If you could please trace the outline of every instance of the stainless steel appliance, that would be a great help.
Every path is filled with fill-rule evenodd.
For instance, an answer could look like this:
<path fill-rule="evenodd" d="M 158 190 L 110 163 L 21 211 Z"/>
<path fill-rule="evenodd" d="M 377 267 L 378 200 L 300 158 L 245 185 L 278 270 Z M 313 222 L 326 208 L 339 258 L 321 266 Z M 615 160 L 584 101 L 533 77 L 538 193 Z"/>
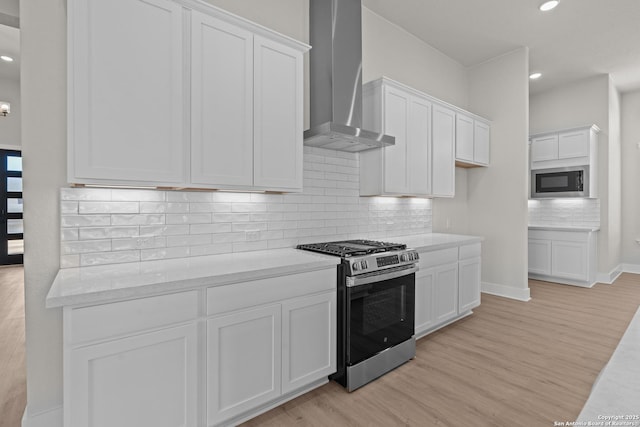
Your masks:
<path fill-rule="evenodd" d="M 589 166 L 579 166 L 575 167 L 570 167 L 547 169 L 531 170 L 531 198 L 537 198 L 584 197 L 589 197 L 589 182 Z"/>
<path fill-rule="evenodd" d="M 417 270 L 418 253 L 405 245 L 367 240 L 349 240 L 345 241 L 299 245 L 297 248 L 341 257 L 342 261 L 338 268 L 338 314 L 337 373 L 331 377 L 350 391 L 354 390 L 415 357 L 414 317 L 415 313 L 415 274 Z"/>
<path fill-rule="evenodd" d="M 395 145 L 395 138 L 372 129 L 362 129 L 362 35 L 361 0 L 310 0 L 309 4 L 310 24 L 310 42 L 313 47 L 310 52 L 310 128 L 304 132 L 304 145 L 351 152 L 355 152 Z"/>

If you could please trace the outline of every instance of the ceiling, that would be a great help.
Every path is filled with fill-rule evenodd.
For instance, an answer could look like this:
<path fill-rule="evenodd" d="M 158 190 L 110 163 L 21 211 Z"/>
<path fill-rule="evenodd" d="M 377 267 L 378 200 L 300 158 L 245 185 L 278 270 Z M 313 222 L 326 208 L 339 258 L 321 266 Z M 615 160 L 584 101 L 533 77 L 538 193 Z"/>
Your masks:
<path fill-rule="evenodd" d="M 401 27 L 465 66 L 472 66 L 524 46 L 529 46 L 530 72 L 538 71 L 544 74 L 539 80 L 530 82 L 530 93 L 537 93 L 575 80 L 609 73 L 615 85 L 622 92 L 640 89 L 640 0 L 561 0 L 558 7 L 548 12 L 539 11 L 540 0 L 363 0 L 363 6 Z"/>
<path fill-rule="evenodd" d="M 530 93 L 536 93 L 580 79 L 603 74 L 610 74 L 614 83 L 622 93 L 640 88 L 640 0 L 562 0 L 557 9 L 544 13 L 538 10 L 539 0 L 363 0 L 364 6 L 406 30 L 465 66 L 472 66 L 524 46 L 529 46 L 530 70 L 543 72 L 543 78 L 530 82 Z M 0 24 L 0 55 L 7 54 L 17 59 L 12 63 L 0 62 L 0 77 L 19 79 L 19 29 Z M 0 17 L 17 15 L 18 0 L 1 0 Z"/>

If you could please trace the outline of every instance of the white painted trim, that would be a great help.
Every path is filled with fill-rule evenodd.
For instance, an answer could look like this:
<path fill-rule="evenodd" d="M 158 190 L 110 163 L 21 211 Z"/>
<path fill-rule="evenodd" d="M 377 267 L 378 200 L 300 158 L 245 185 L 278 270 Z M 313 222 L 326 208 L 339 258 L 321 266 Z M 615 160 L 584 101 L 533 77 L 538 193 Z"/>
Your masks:
<path fill-rule="evenodd" d="M 528 287 L 523 289 L 505 285 L 491 283 L 485 282 L 481 282 L 481 292 L 502 297 L 513 299 L 521 301 L 527 301 L 531 300 L 530 291 Z"/>
<path fill-rule="evenodd" d="M 543 281 L 555 283 L 588 288 L 591 288 L 598 282 L 594 280 L 593 282 L 577 280 L 562 278 L 563 277 L 550 276 L 532 273 L 530 272 L 528 276 L 530 279 Z"/>
<path fill-rule="evenodd" d="M 598 283 L 608 284 L 612 284 L 622 273 L 626 271 L 623 264 L 620 264 L 617 266 L 608 273 L 598 273 L 597 280 Z"/>
<path fill-rule="evenodd" d="M 56 407 L 31 415 L 28 410 L 29 406 L 27 405 L 23 414 L 21 426 L 24 427 L 63 427 L 63 411 L 62 406 Z"/>
<path fill-rule="evenodd" d="M 0 149 L 11 150 L 18 151 L 22 151 L 22 146 L 20 145 L 15 146 L 6 144 L 0 144 Z"/>
<path fill-rule="evenodd" d="M 622 264 L 622 271 L 626 273 L 639 274 L 640 274 L 640 264 Z"/>

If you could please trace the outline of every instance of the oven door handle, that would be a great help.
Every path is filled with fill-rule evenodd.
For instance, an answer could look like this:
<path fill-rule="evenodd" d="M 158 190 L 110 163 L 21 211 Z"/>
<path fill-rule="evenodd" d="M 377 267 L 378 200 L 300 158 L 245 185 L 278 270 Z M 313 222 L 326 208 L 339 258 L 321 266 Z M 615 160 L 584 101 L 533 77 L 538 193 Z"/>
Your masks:
<path fill-rule="evenodd" d="M 376 282 L 393 279 L 407 275 L 412 274 L 418 271 L 418 265 L 412 265 L 411 267 L 394 270 L 390 272 L 386 273 L 358 276 L 351 276 L 347 277 L 347 287 L 351 287 L 363 285 L 371 283 Z"/>

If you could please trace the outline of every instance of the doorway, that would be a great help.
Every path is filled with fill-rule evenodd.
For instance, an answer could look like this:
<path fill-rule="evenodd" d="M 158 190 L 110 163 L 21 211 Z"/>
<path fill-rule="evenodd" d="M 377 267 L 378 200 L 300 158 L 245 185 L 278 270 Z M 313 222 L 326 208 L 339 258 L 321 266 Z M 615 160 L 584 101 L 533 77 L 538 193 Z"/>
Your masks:
<path fill-rule="evenodd" d="M 0 265 L 23 264 L 24 247 L 23 232 L 24 228 L 23 217 L 22 174 L 22 160 L 21 151 L 13 150 L 0 149 Z"/>

